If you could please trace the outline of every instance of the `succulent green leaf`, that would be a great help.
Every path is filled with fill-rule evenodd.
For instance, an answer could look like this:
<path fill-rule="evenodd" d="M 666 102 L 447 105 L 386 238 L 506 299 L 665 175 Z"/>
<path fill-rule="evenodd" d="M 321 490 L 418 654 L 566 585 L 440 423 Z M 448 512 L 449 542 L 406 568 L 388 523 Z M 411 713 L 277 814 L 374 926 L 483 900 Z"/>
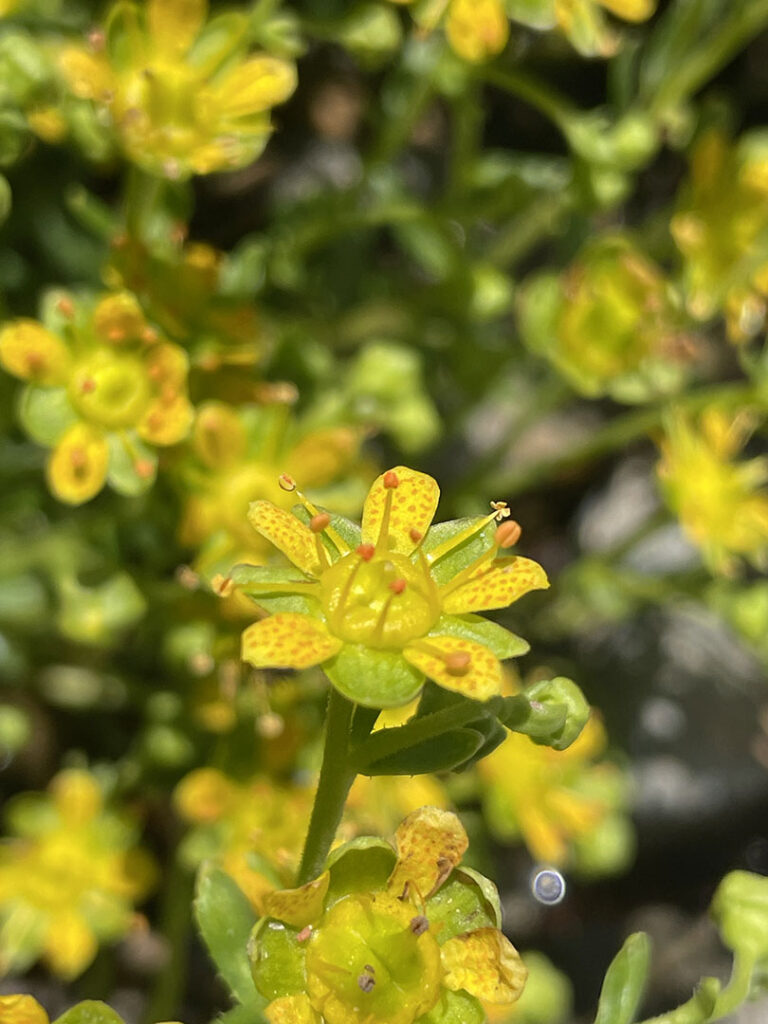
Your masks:
<path fill-rule="evenodd" d="M 298 590 L 307 586 L 307 577 L 292 568 L 238 564 L 229 572 L 229 577 L 241 591 L 270 613 L 285 612 L 297 612 L 310 615 L 317 614 L 320 606 L 315 599 L 301 594 L 279 593 L 270 594 L 266 592 L 270 584 L 296 583 Z"/>
<path fill-rule="evenodd" d="M 501 660 L 526 654 L 530 649 L 528 642 L 496 623 L 475 614 L 443 615 L 431 631 L 430 635 L 447 635 L 465 638 L 483 645 Z"/>
<path fill-rule="evenodd" d="M 345 895 L 355 892 L 365 892 L 376 891 L 383 888 L 396 863 L 396 854 L 392 847 L 385 841 L 376 837 L 358 837 L 336 849 L 328 856 L 327 867 L 331 873 L 327 899 L 329 904 Z"/>
<path fill-rule="evenodd" d="M 237 999 L 244 1004 L 252 1003 L 256 998 L 247 952 L 248 939 L 256 920 L 256 916 L 250 904 L 233 879 L 214 866 L 206 864 L 199 870 L 194 905 L 195 916 L 200 933 L 219 972 Z"/>
<path fill-rule="evenodd" d="M 397 707 L 408 703 L 417 696 L 424 682 L 424 675 L 408 663 L 399 652 L 377 651 L 361 645 L 346 644 L 333 659 L 323 665 L 323 669 L 335 687 L 346 697 L 356 703 L 369 707 Z"/>
<path fill-rule="evenodd" d="M 305 946 L 298 941 L 299 930 L 272 919 L 264 918 L 254 928 L 247 946 L 248 954 L 251 963 L 253 983 L 260 994 L 270 1001 L 279 997 L 304 991 L 305 985 Z"/>
<path fill-rule="evenodd" d="M 473 996 L 462 990 L 455 992 L 443 988 L 439 1002 L 426 1014 L 418 1018 L 417 1024 L 482 1024 L 488 1019 L 479 1001 Z"/>
<path fill-rule="evenodd" d="M 361 769 L 361 773 L 369 776 L 388 775 L 413 775 L 444 771 L 448 771 L 464 764 L 476 753 L 485 742 L 485 738 L 481 732 L 475 729 L 459 728 L 419 742 L 373 762 Z"/>
<path fill-rule="evenodd" d="M 490 522 L 483 528 L 468 538 L 435 562 L 431 568 L 432 576 L 439 585 L 444 585 L 454 578 L 458 573 L 469 566 L 492 547 L 496 526 L 495 522 Z M 426 554 L 462 532 L 481 522 L 483 518 L 479 516 L 447 521 L 433 525 L 428 531 L 421 545 L 421 549 Z"/>
<path fill-rule="evenodd" d="M 31 385 L 23 390 L 19 405 L 19 418 L 21 425 L 30 438 L 39 444 L 49 447 L 55 445 L 65 430 L 77 421 L 77 416 L 71 405 L 65 388 L 44 388 Z"/>
<path fill-rule="evenodd" d="M 464 869 L 455 869 L 448 879 L 428 901 L 426 913 L 437 940 L 441 945 L 449 939 L 461 934 L 485 927 L 499 928 L 501 918 L 498 894 L 492 882 L 475 872 Z"/>
<path fill-rule="evenodd" d="M 77 1004 L 55 1020 L 55 1024 L 123 1024 L 123 1020 L 113 1009 L 103 1002 L 89 1000 Z"/>
<path fill-rule="evenodd" d="M 594 1024 L 633 1024 L 641 1001 L 648 973 L 650 957 L 650 940 L 645 933 L 639 932 L 629 936 L 609 967 L 603 983 Z"/>

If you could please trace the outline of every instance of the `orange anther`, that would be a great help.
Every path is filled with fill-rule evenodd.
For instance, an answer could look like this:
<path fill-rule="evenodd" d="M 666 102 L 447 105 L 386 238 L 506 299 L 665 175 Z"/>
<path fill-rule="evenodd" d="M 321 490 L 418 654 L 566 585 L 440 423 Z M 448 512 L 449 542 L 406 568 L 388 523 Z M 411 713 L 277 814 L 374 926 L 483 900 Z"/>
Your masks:
<path fill-rule="evenodd" d="M 289 475 L 284 473 L 279 476 L 278 481 L 280 488 L 288 492 L 293 492 L 296 488 L 296 481 Z"/>
<path fill-rule="evenodd" d="M 91 378 L 86 378 L 81 382 L 80 389 L 83 394 L 92 393 L 96 387 L 96 382 Z"/>
<path fill-rule="evenodd" d="M 470 654 L 465 651 L 455 651 L 445 655 L 445 665 L 448 672 L 453 675 L 462 675 L 466 673 L 470 665 L 471 659 Z"/>
<path fill-rule="evenodd" d="M 216 574 L 211 581 L 212 588 L 217 595 L 221 597 L 227 597 L 234 591 L 234 583 L 232 579 L 221 574 Z"/>
<path fill-rule="evenodd" d="M 508 519 L 497 527 L 494 536 L 494 540 L 496 545 L 501 548 L 509 548 L 518 543 L 522 533 L 521 526 L 514 520 Z"/>
<path fill-rule="evenodd" d="M 383 486 L 387 489 L 396 489 L 399 485 L 399 479 L 397 475 L 394 471 L 390 470 L 385 473 L 383 477 Z"/>
<path fill-rule="evenodd" d="M 159 340 L 159 334 L 152 326 L 146 325 L 141 332 L 141 337 L 144 342 L 148 344 L 153 344 Z"/>
<path fill-rule="evenodd" d="M 85 450 L 81 447 L 77 447 L 72 449 L 70 457 L 73 468 L 77 470 L 84 468 L 87 462 L 87 458 Z"/>
<path fill-rule="evenodd" d="M 364 561 L 368 562 L 372 559 L 375 553 L 375 548 L 373 544 L 367 543 L 359 545 L 356 549 L 356 551 Z"/>
<path fill-rule="evenodd" d="M 75 313 L 75 307 L 72 299 L 67 296 L 62 296 L 56 301 L 55 306 L 56 310 L 68 319 L 71 319 Z"/>
<path fill-rule="evenodd" d="M 46 365 L 46 359 L 38 352 L 29 352 L 24 355 L 28 371 L 32 376 L 44 370 Z"/>
<path fill-rule="evenodd" d="M 423 537 L 423 533 L 415 528 L 411 528 L 409 531 L 409 537 L 415 544 L 421 541 Z"/>
<path fill-rule="evenodd" d="M 306 925 L 296 936 L 296 940 L 300 943 L 305 942 L 311 935 L 313 930 L 311 925 Z"/>
<path fill-rule="evenodd" d="M 138 476 L 144 479 L 150 478 L 154 472 L 154 466 L 151 461 L 144 459 L 137 459 L 134 463 L 134 468 Z"/>
<path fill-rule="evenodd" d="M 331 518 L 329 514 L 325 512 L 316 514 L 312 517 L 309 524 L 310 530 L 314 533 L 318 534 L 323 532 L 329 524 Z"/>
<path fill-rule="evenodd" d="M 396 595 L 401 595 L 406 588 L 407 584 L 405 579 L 397 578 L 399 579 L 392 580 L 389 584 L 389 589 Z"/>

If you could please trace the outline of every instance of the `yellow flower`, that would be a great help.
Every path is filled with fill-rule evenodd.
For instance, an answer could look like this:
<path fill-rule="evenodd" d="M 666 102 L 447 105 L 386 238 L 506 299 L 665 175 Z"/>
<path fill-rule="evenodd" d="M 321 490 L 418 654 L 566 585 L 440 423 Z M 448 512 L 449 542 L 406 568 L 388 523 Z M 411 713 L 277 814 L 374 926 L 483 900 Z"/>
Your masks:
<path fill-rule="evenodd" d="M 594 830 L 613 808 L 602 796 L 589 790 L 605 788 L 593 785 L 598 778 L 608 776 L 608 781 L 618 773 L 614 766 L 595 764 L 605 747 L 605 735 L 600 721 L 593 715 L 578 738 L 567 749 L 560 751 L 535 743 L 525 735 L 509 732 L 505 741 L 476 765 L 482 788 L 485 814 L 491 830 L 503 840 L 521 836 L 535 860 L 557 866 L 566 864 L 572 857 L 574 842 Z"/>
<path fill-rule="evenodd" d="M 102 791 L 94 778 L 85 771 L 72 770 L 59 773 L 50 784 L 48 795 L 30 794 L 12 800 L 7 811 L 16 837 L 6 840 L 0 850 L 0 971 L 22 970 L 40 956 L 52 971 L 63 978 L 74 978 L 88 966 L 102 941 L 115 941 L 130 929 L 133 919 L 133 904 L 143 898 L 153 882 L 154 866 L 144 853 L 134 847 L 134 829 L 129 822 L 104 808 Z"/>
<path fill-rule="evenodd" d="M 768 226 L 768 148 L 762 135 L 746 135 L 734 146 L 729 146 L 725 137 L 717 131 L 709 131 L 700 139 L 693 152 L 690 179 L 681 191 L 677 211 L 671 221 L 672 235 L 683 256 L 688 311 L 697 319 L 708 320 L 720 313 L 724 313 L 730 340 L 739 343 L 754 337 L 765 327 L 768 292 L 768 247 L 764 239 Z"/>
<path fill-rule="evenodd" d="M 289 97 L 297 84 L 294 64 L 270 55 L 248 52 L 248 16 L 244 13 L 223 13 L 207 20 L 207 0 L 148 0 L 143 5 L 120 0 L 109 10 L 103 40 L 94 47 L 68 47 L 61 53 L 60 64 L 72 92 L 80 98 L 92 100 L 107 111 L 129 159 L 150 172 L 174 178 L 242 167 L 261 153 L 271 132 L 269 110 Z"/>
<path fill-rule="evenodd" d="M 631 22 L 641 22 L 652 16 L 656 6 L 656 0 L 555 0 L 555 16 L 559 27 L 566 35 L 574 47 L 584 56 L 597 56 L 608 57 L 614 54 L 618 48 L 619 38 L 606 21 L 603 11 L 605 10 L 618 17 Z"/>
<path fill-rule="evenodd" d="M 499 900 L 491 882 L 458 866 L 468 845 L 465 831 L 454 814 L 425 806 L 406 817 L 395 833 L 397 852 L 384 842 L 369 837 L 351 842 L 330 855 L 326 872 L 301 888 L 271 894 L 266 901 L 266 917 L 257 926 L 252 939 L 253 973 L 257 989 L 271 1001 L 265 1012 L 271 1024 L 424 1024 L 444 1018 L 479 1024 L 486 1018 L 479 1001 L 502 1005 L 514 1003 L 524 987 L 526 972 L 516 951 L 500 930 Z"/>
<path fill-rule="evenodd" d="M 172 445 L 183 439 L 191 427 L 193 409 L 186 395 L 187 357 L 181 348 L 164 340 L 146 321 L 135 298 L 126 291 L 107 295 L 94 304 L 75 304 L 67 297 L 60 297 L 55 311 L 60 320 L 56 332 L 31 319 L 12 320 L 0 332 L 0 366 L 29 383 L 21 402 L 22 424 L 33 439 L 53 449 L 46 472 L 51 490 L 62 501 L 77 505 L 97 495 L 108 478 L 115 489 L 132 494 L 147 488 L 155 477 L 156 459 L 152 448 Z"/>
<path fill-rule="evenodd" d="M 0 995 L 0 1021 L 4 1024 L 50 1024 L 48 1015 L 41 1005 L 32 996 L 20 994 Z"/>
<path fill-rule="evenodd" d="M 452 0 L 449 7 L 446 23 L 446 34 L 451 47 L 459 56 L 472 63 L 481 62 L 503 51 L 509 38 L 509 25 L 503 3 L 499 0 Z"/>
<path fill-rule="evenodd" d="M 247 518 L 249 505 L 260 498 L 286 510 L 294 504 L 293 497 L 278 485 L 280 470 L 303 470 L 306 485 L 317 500 L 344 501 L 347 512 L 358 511 L 373 473 L 360 454 L 363 430 L 342 426 L 306 428 L 296 421 L 287 405 L 234 407 L 218 401 L 208 401 L 199 407 L 191 436 L 192 459 L 181 469 L 181 478 L 187 497 L 180 530 L 182 544 L 202 549 L 195 566 L 207 575 L 228 570 L 237 560 L 263 565 L 275 550 L 251 528 Z"/>
<path fill-rule="evenodd" d="M 657 471 L 666 500 L 678 517 L 691 540 L 700 548 L 706 562 L 716 572 L 728 572 L 735 568 L 740 557 L 765 568 L 768 548 L 768 461 L 765 457 L 735 461 L 754 425 L 745 412 L 733 415 L 712 407 L 705 411 L 696 422 L 679 411 L 669 417 L 661 447 L 661 459 Z"/>
<path fill-rule="evenodd" d="M 346 520 L 319 511 L 298 493 L 310 518 L 309 525 L 269 501 L 256 501 L 248 514 L 253 527 L 292 560 L 299 573 L 240 567 L 220 587 L 225 594 L 233 583 L 276 613 L 248 627 L 242 638 L 242 658 L 256 668 L 305 668 L 322 664 L 332 683 L 350 700 L 372 707 L 397 707 L 414 699 L 427 677 L 444 688 L 484 701 L 501 691 L 502 675 L 500 659 L 523 653 L 528 646 L 516 636 L 472 613 L 506 607 L 529 591 L 548 587 L 547 577 L 539 564 L 519 556 L 498 559 L 499 551 L 515 545 L 521 528 L 510 520 L 496 527 L 497 518 L 510 514 L 504 503 L 495 503 L 491 515 L 431 526 L 439 496 L 439 486 L 430 476 L 399 466 L 376 478 L 365 501 L 361 529 Z M 283 485 L 293 491 L 294 480 L 283 478 Z"/>

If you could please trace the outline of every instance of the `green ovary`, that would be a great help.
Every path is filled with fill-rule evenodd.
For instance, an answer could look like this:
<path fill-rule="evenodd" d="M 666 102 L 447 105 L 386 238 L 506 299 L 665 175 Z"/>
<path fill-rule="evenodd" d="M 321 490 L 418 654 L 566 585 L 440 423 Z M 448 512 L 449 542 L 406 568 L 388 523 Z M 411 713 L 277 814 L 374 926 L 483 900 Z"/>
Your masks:
<path fill-rule="evenodd" d="M 70 398 L 75 407 L 87 421 L 108 428 L 117 428 L 134 426 L 141 420 L 151 399 L 151 393 L 143 365 L 139 360 L 127 355 L 117 355 L 107 350 L 101 350 L 79 365 L 74 372 L 70 386 Z"/>
<path fill-rule="evenodd" d="M 376 555 L 368 562 L 355 553 L 351 553 L 325 571 L 321 578 L 323 608 L 332 632 L 341 639 L 379 649 L 400 649 L 410 641 L 426 634 L 438 619 L 440 612 L 437 589 L 428 574 L 404 556 L 390 553 Z"/>
<path fill-rule="evenodd" d="M 382 893 L 371 895 L 354 895 L 343 898 L 328 911 L 310 940 L 306 963 L 308 992 L 311 1003 L 328 1024 L 411 1024 L 435 1005 L 440 995 L 442 971 L 439 946 L 429 930 L 416 935 L 411 925 L 418 912 L 413 906 Z"/>

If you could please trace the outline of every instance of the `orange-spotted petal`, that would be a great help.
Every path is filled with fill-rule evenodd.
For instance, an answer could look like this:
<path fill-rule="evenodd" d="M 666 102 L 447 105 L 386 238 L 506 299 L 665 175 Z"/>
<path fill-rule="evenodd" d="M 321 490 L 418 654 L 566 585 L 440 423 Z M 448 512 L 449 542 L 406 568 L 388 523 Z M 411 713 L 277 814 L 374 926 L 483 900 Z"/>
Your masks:
<path fill-rule="evenodd" d="M 322 663 L 337 653 L 343 645 L 342 641 L 331 635 L 322 621 L 300 613 L 281 612 L 259 621 L 247 628 L 242 635 L 242 659 L 257 668 L 282 668 L 303 669 Z"/>
<path fill-rule="evenodd" d="M 379 476 L 374 482 L 365 501 L 362 519 L 362 542 L 383 546 L 385 540 L 389 550 L 403 554 L 411 554 L 431 524 L 438 504 L 440 491 L 437 483 L 432 477 L 405 467 L 399 466 Z"/>
<path fill-rule="evenodd" d="M 93 324 L 95 332 L 108 343 L 113 344 L 139 340 L 147 324 L 136 297 L 126 291 L 101 298 L 94 311 Z"/>
<path fill-rule="evenodd" d="M 65 382 L 69 361 L 69 355 L 66 347 L 62 340 L 33 319 L 20 319 L 5 326 L 0 333 L 0 364 L 10 373 L 19 378 L 32 381 L 46 387 Z"/>
<path fill-rule="evenodd" d="M 106 479 L 109 459 L 108 443 L 101 432 L 83 423 L 76 423 L 63 434 L 49 459 L 47 467 L 47 479 L 53 495 L 68 504 L 79 505 L 95 496 L 102 488 Z"/>
<path fill-rule="evenodd" d="M 401 822 L 395 834 L 398 859 L 388 883 L 388 890 L 399 898 L 405 893 L 412 899 L 426 900 L 435 892 L 459 863 L 468 846 L 468 839 L 463 826 L 455 814 L 435 807 L 421 807 L 410 814 Z"/>
<path fill-rule="evenodd" d="M 23 994 L 14 994 L 10 995 L 0 995 L 0 1020 L 5 1024 L 49 1024 L 49 1018 L 47 1013 L 39 1003 L 31 996 Z"/>
<path fill-rule="evenodd" d="M 441 958 L 445 972 L 444 983 L 451 991 L 464 990 L 483 1001 L 495 1004 L 513 1003 L 522 993 L 527 976 L 527 971 L 516 949 L 500 931 L 491 927 L 479 929 L 450 939 L 441 947 Z"/>
<path fill-rule="evenodd" d="M 155 386 L 161 388 L 164 384 L 177 388 L 185 386 L 188 373 L 189 361 L 187 355 L 183 349 L 172 343 L 162 343 L 151 346 L 146 358 L 147 375 Z"/>
<path fill-rule="evenodd" d="M 139 435 L 145 440 L 154 445 L 165 446 L 176 444 L 188 435 L 194 418 L 194 409 L 184 394 L 177 394 L 155 400 L 149 407 L 137 428 Z"/>
<path fill-rule="evenodd" d="M 403 654 L 407 661 L 441 686 L 476 700 L 483 701 L 501 693 L 503 682 L 502 664 L 488 648 L 474 641 L 462 637 L 446 636 L 429 636 L 423 639 L 415 641 L 405 647 Z"/>
<path fill-rule="evenodd" d="M 321 916 L 330 881 L 330 872 L 326 871 L 316 879 L 298 888 L 272 892 L 263 897 L 264 915 L 274 918 L 294 927 L 302 928 L 316 920 Z"/>
<path fill-rule="evenodd" d="M 449 583 L 441 591 L 442 606 L 444 611 L 450 614 L 462 614 L 478 611 L 504 608 L 532 590 L 546 589 L 550 586 L 545 571 L 537 562 L 523 557 L 517 556 L 495 561 L 490 568 L 480 569 L 477 574 L 457 586 Z"/>
<path fill-rule="evenodd" d="M 281 997 L 270 1003 L 264 1010 L 264 1014 L 269 1024 L 321 1024 L 322 1018 L 313 1008 L 306 993 Z"/>
<path fill-rule="evenodd" d="M 317 577 L 322 569 L 318 557 L 317 538 L 306 526 L 290 513 L 265 500 L 259 500 L 251 504 L 248 513 L 248 520 L 255 529 L 276 547 L 300 569 L 309 576 Z"/>

